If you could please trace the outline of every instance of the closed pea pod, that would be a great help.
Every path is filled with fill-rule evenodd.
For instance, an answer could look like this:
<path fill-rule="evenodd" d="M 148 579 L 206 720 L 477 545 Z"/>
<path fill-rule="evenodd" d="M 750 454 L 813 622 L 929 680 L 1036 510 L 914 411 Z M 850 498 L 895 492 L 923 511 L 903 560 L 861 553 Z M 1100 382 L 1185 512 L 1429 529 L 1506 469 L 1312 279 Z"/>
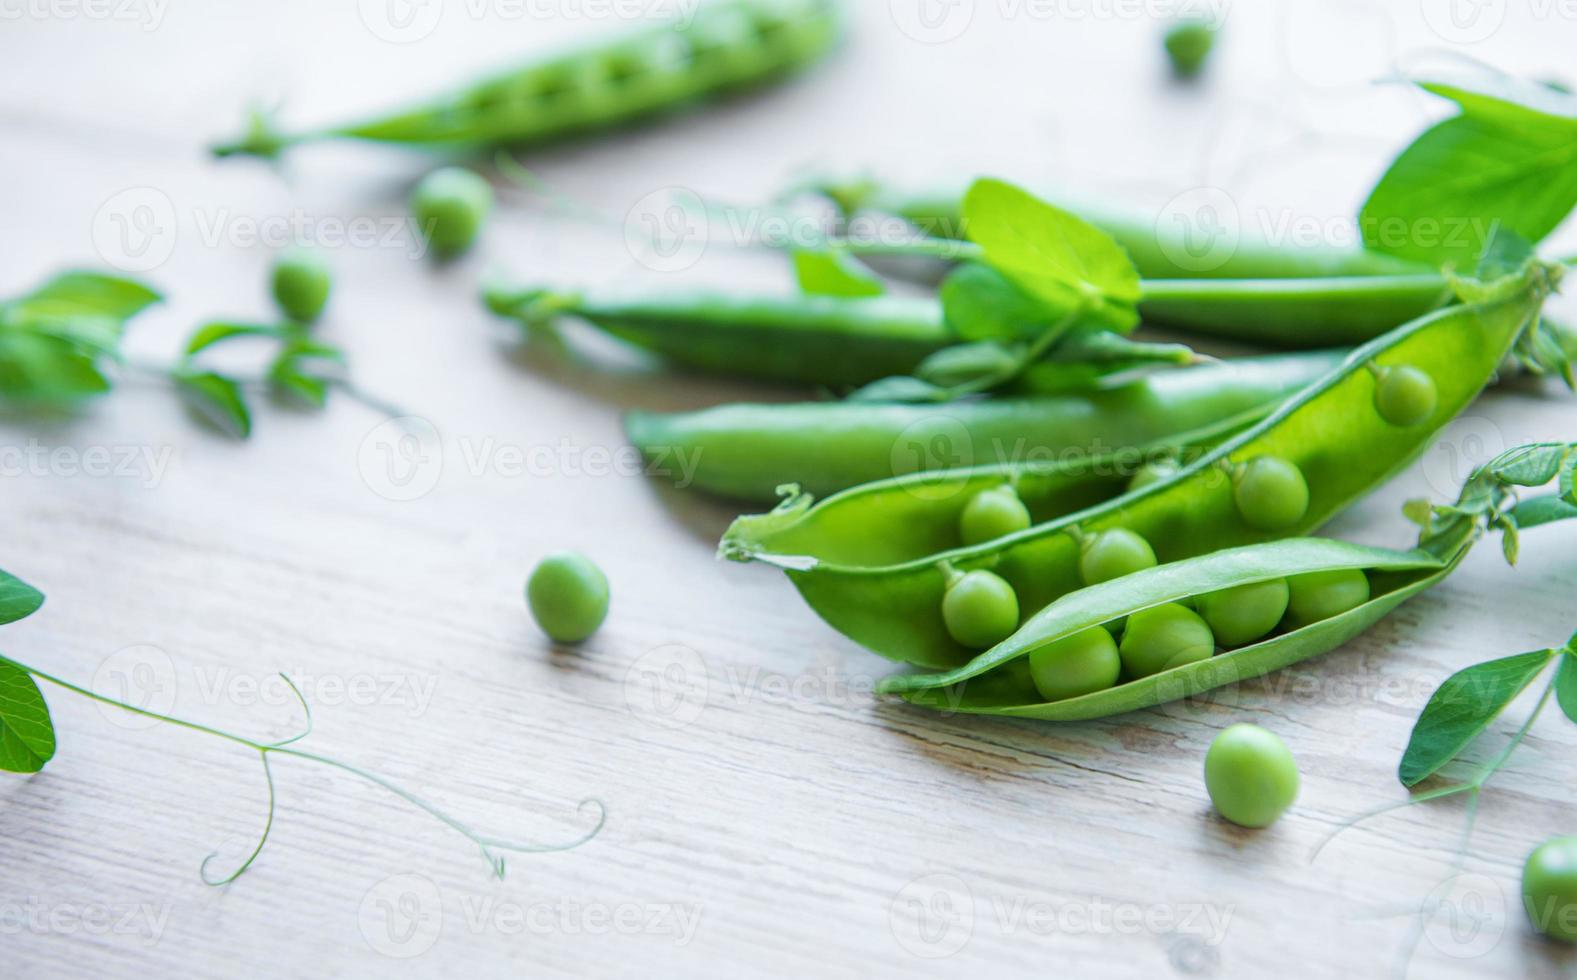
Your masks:
<path fill-rule="evenodd" d="M 826 538 L 800 537 L 779 550 L 770 542 L 751 548 L 749 526 L 730 536 L 730 557 L 761 560 L 782 566 L 814 610 L 842 633 L 883 655 L 924 666 L 945 667 L 963 663 L 969 651 L 951 642 L 938 619 L 946 568 L 988 568 L 1011 584 L 1026 616 L 1081 586 L 1079 541 L 1119 527 L 1145 538 L 1163 564 L 1214 550 L 1310 531 L 1408 463 L 1427 445 L 1431 427 L 1396 427 L 1376 412 L 1368 364 L 1375 360 L 1420 365 L 1438 380 L 1441 421 L 1454 415 L 1478 393 L 1538 309 L 1548 284 L 1533 273 L 1523 286 L 1492 302 L 1454 307 L 1415 321 L 1351 353 L 1340 365 L 1288 401 L 1270 417 L 1233 436 L 1189 464 L 1174 478 L 1043 523 L 999 541 L 891 563 L 879 552 L 868 562 L 850 547 L 831 546 L 825 559 L 818 551 Z M 1273 531 L 1253 526 L 1240 511 L 1231 472 L 1263 456 L 1295 464 L 1307 487 L 1307 502 L 1298 521 Z"/>
<path fill-rule="evenodd" d="M 342 138 L 448 150 L 539 144 L 689 106 L 698 100 L 765 82 L 810 64 L 831 49 L 842 30 L 835 0 L 734 0 L 703 5 L 684 21 L 652 27 L 629 36 L 514 69 L 410 108 L 360 122 L 287 134 L 276 131 L 269 119 L 257 114 L 242 139 L 212 147 L 216 157 L 244 154 L 272 157 L 291 146 L 310 141 Z"/>

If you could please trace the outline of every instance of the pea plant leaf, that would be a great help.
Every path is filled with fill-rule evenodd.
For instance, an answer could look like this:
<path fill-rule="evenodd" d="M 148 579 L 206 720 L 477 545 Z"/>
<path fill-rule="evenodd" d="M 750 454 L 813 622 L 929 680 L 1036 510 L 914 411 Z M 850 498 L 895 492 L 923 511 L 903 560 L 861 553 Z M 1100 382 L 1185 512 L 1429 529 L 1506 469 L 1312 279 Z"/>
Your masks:
<path fill-rule="evenodd" d="M 0 398 L 28 406 L 69 406 L 110 389 L 110 381 L 99 368 L 104 357 L 118 357 L 125 321 L 161 298 L 156 292 L 133 280 L 84 272 L 68 272 L 54 277 L 29 293 L 0 303 Z"/>
<path fill-rule="evenodd" d="M 945 387 L 1008 379 L 1022 369 L 1022 359 L 1017 353 L 994 341 L 980 341 L 941 349 L 926 357 L 915 369 L 915 377 L 932 384 Z"/>
<path fill-rule="evenodd" d="M 1565 125 L 1577 132 L 1577 97 L 1539 82 L 1515 76 L 1486 71 L 1462 76 L 1435 75 L 1418 77 L 1413 80 L 1420 88 L 1457 103 L 1464 115 L 1507 125 Z"/>
<path fill-rule="evenodd" d="M 847 297 L 869 297 L 882 295 L 886 290 L 880 279 L 853 256 L 839 249 L 813 250 L 796 250 L 793 254 L 794 271 L 800 289 L 807 294 Z"/>
<path fill-rule="evenodd" d="M 69 271 L 57 275 L 29 293 L 5 304 L 8 314 L 19 319 L 45 318 L 50 319 L 64 319 L 80 317 L 103 317 L 118 321 L 124 321 L 162 299 L 160 294 L 143 284 L 130 279 L 82 271 Z"/>
<path fill-rule="evenodd" d="M 1412 787 L 1437 771 L 1465 748 L 1534 680 L 1556 654 L 1555 650 L 1540 650 L 1480 663 L 1454 673 L 1434 692 L 1416 722 L 1399 767 L 1398 776 L 1403 785 Z"/>
<path fill-rule="evenodd" d="M 285 335 L 287 328 L 273 325 L 229 322 L 210 322 L 199 327 L 188 340 L 183 353 L 189 357 L 215 345 L 234 338 L 263 336 L 276 337 Z"/>
<path fill-rule="evenodd" d="M 1140 276 L 1125 252 L 1111 236 L 1074 215 L 1041 200 L 1012 184 L 984 177 L 976 181 L 966 193 L 962 208 L 964 226 L 973 242 L 982 247 L 986 261 L 1029 294 L 1060 311 L 1088 310 L 1092 316 L 1114 329 L 1127 330 L 1138 324 L 1137 304 L 1141 295 Z"/>
<path fill-rule="evenodd" d="M 952 331 L 965 340 L 1013 340 L 1030 338 L 1062 318 L 1062 314 L 1026 292 L 996 268 L 979 262 L 969 262 L 961 265 L 948 274 L 938 289 L 945 321 Z"/>
<path fill-rule="evenodd" d="M 1534 100 L 1519 85 L 1517 98 L 1506 97 L 1510 87 L 1474 90 L 1442 82 L 1424 82 L 1425 89 L 1455 100 L 1464 111 L 1427 129 L 1393 161 L 1361 209 L 1360 224 L 1366 245 L 1379 251 L 1436 264 L 1464 267 L 1479 256 L 1497 228 L 1509 229 L 1532 243 L 1544 239 L 1577 205 L 1577 122 L 1561 108 L 1551 112 L 1546 105 L 1555 94 Z"/>
<path fill-rule="evenodd" d="M 1577 643 L 1577 637 L 1574 637 L 1560 653 L 1560 659 L 1554 684 L 1556 700 L 1563 713 L 1569 719 L 1577 723 L 1577 652 L 1574 652 L 1574 643 Z"/>
<path fill-rule="evenodd" d="M 6 572 L 0 570 L 0 626 L 18 621 L 31 615 L 41 607 L 44 601 L 44 595 L 36 589 Z"/>
<path fill-rule="evenodd" d="M 0 657 L 0 770 L 23 773 L 38 772 L 53 757 L 56 746 L 53 726 L 47 705 L 35 681 L 26 671 L 11 661 Z"/>
<path fill-rule="evenodd" d="M 245 439 L 251 434 L 251 418 L 249 408 L 236 381 L 215 372 L 185 369 L 174 372 L 173 378 L 183 399 L 195 415 L 221 432 L 234 438 Z"/>

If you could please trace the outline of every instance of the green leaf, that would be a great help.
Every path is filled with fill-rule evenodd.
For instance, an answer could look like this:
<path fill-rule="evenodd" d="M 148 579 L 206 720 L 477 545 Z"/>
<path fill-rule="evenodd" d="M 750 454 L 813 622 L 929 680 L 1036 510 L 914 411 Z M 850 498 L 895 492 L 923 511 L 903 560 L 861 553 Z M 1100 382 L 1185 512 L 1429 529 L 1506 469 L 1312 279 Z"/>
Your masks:
<path fill-rule="evenodd" d="M 288 328 L 270 325 L 223 322 L 213 322 L 204 325 L 197 329 L 188 340 L 184 353 L 191 356 L 218 343 L 238 337 L 255 336 L 281 337 L 287 335 Z"/>
<path fill-rule="evenodd" d="M 7 304 L 8 309 L 19 319 L 35 317 L 68 318 L 83 316 L 98 316 L 123 321 L 162 299 L 159 293 L 135 280 L 86 272 L 74 271 L 58 275 L 26 295 Z"/>
<path fill-rule="evenodd" d="M 915 369 L 915 376 L 930 383 L 945 387 L 1014 376 L 1022 367 L 1021 357 L 994 340 L 945 347 L 927 356 Z"/>
<path fill-rule="evenodd" d="M 111 383 L 97 368 L 94 355 L 79 348 L 76 344 L 58 337 L 23 329 L 0 330 L 0 395 L 15 401 L 41 403 L 69 403 L 108 391 Z"/>
<path fill-rule="evenodd" d="M 1555 680 L 1555 693 L 1557 702 L 1565 716 L 1572 721 L 1577 722 L 1577 655 L 1569 647 L 1561 652 Z"/>
<path fill-rule="evenodd" d="M 1205 360 L 1187 345 L 1171 343 L 1139 342 L 1109 330 L 1074 330 L 1053 348 L 1049 359 L 1061 362 L 1129 366 L 1145 363 L 1177 365 L 1189 365 Z"/>
<path fill-rule="evenodd" d="M 1484 72 L 1468 77 L 1420 77 L 1414 81 L 1427 91 L 1457 103 L 1465 115 L 1508 127 L 1563 125 L 1577 129 L 1577 99 L 1539 82 L 1507 75 Z"/>
<path fill-rule="evenodd" d="M 293 361 L 282 365 L 276 365 L 269 375 L 270 383 L 279 394 L 290 397 L 316 408 L 322 408 L 326 403 L 329 384 L 324 379 L 304 373 L 295 368 Z"/>
<path fill-rule="evenodd" d="M 0 625 L 8 624 L 25 618 L 38 610 L 44 602 L 44 595 L 33 587 L 4 571 L 0 571 Z"/>
<path fill-rule="evenodd" d="M 1140 277 L 1126 253 L 1111 236 L 1079 218 L 1002 181 L 982 177 L 969 188 L 963 204 L 964 226 L 971 239 L 983 248 L 987 261 L 1028 293 L 1062 311 L 1089 307 L 1102 321 L 1118 329 L 1128 330 L 1138 322 L 1136 306 L 1141 296 Z"/>
<path fill-rule="evenodd" d="M 19 666 L 8 660 L 0 659 L 0 770 L 24 773 L 38 772 L 53 756 L 56 748 L 54 731 L 47 705 L 33 678 Z"/>
<path fill-rule="evenodd" d="M 1481 663 L 1452 674 L 1434 693 L 1418 718 L 1397 772 L 1403 785 L 1412 787 L 1453 759 L 1491 723 L 1517 695 L 1521 693 L 1544 668 L 1555 654 L 1554 650 L 1540 650 Z"/>
<path fill-rule="evenodd" d="M 1526 529 L 1558 521 L 1577 518 L 1577 505 L 1556 495 L 1543 495 L 1518 502 L 1511 510 L 1510 516 L 1519 528 Z"/>
<path fill-rule="evenodd" d="M 1539 443 L 1517 447 L 1495 458 L 1490 465 L 1494 477 L 1503 484 L 1527 487 L 1540 487 L 1555 479 L 1561 471 L 1564 462 L 1572 452 L 1572 447 L 1565 443 Z"/>
<path fill-rule="evenodd" d="M 966 340 L 1015 340 L 1031 337 L 1063 317 L 1064 312 L 1048 307 L 1044 302 L 1028 294 L 1000 271 L 984 263 L 970 262 L 957 267 L 942 281 L 939 292 L 945 321 L 953 331 Z"/>
<path fill-rule="evenodd" d="M 1394 161 L 1364 204 L 1359 218 L 1366 246 L 1409 259 L 1465 268 L 1481 254 L 1496 229 L 1504 227 L 1531 242 L 1539 242 L 1565 218 L 1577 202 L 1577 142 L 1569 125 L 1559 124 L 1507 126 L 1497 119 L 1465 114 L 1443 121 L 1425 132 Z"/>
<path fill-rule="evenodd" d="M 220 431 L 235 438 L 247 439 L 251 430 L 251 416 L 237 382 L 214 372 L 185 371 L 177 373 L 174 377 L 179 391 L 191 410 L 202 419 Z"/>
<path fill-rule="evenodd" d="M 835 250 L 796 250 L 793 254 L 794 271 L 801 290 L 807 294 L 850 297 L 867 297 L 883 295 L 885 288 L 879 278 L 847 252 Z"/>

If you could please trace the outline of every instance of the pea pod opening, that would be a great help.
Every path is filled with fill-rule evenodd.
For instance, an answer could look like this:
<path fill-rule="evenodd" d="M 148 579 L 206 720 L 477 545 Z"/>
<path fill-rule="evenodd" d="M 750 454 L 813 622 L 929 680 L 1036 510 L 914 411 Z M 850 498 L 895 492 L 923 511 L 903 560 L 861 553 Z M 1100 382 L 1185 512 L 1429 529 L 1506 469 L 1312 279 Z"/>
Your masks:
<path fill-rule="evenodd" d="M 214 156 L 249 155 L 274 157 L 286 148 L 309 141 L 339 138 L 442 149 L 531 145 L 616 126 L 772 80 L 815 62 L 832 48 L 843 32 L 838 0 L 721 0 L 703 5 L 686 20 L 649 27 L 624 38 L 602 42 L 490 77 L 420 105 L 363 121 L 288 134 L 277 131 L 268 116 L 255 114 L 241 139 L 212 146 Z"/>
<path fill-rule="evenodd" d="M 964 663 L 974 654 L 948 637 L 939 612 L 950 574 L 988 568 L 1012 585 L 1025 616 L 1083 585 L 1079 565 L 1082 542 L 1102 532 L 1123 529 L 1144 538 L 1162 563 L 1236 546 L 1306 534 L 1409 464 L 1426 446 L 1431 435 L 1462 410 L 1482 389 L 1525 327 L 1535 318 L 1549 285 L 1541 270 L 1505 299 L 1450 308 L 1412 322 L 1357 350 L 1266 418 L 1170 476 L 1093 507 L 984 544 L 947 550 L 916 560 L 886 565 L 843 564 L 804 554 L 777 555 L 763 548 L 746 556 L 783 567 L 809 605 L 834 628 L 881 655 L 923 666 L 946 668 Z M 1249 521 L 1233 479 L 1250 462 L 1266 457 L 1290 464 L 1306 483 L 1301 512 L 1283 526 L 1267 527 Z M 1438 388 L 1432 414 L 1413 425 L 1396 426 L 1376 410 L 1376 367 L 1405 364 L 1426 373 Z"/>

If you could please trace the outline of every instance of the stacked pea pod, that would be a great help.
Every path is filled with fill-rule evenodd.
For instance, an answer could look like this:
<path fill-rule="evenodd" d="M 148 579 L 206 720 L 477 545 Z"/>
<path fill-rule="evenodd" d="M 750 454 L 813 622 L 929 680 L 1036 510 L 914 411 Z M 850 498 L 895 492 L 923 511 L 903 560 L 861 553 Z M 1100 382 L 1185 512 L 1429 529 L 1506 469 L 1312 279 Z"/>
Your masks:
<path fill-rule="evenodd" d="M 794 256 L 803 296 L 601 296 L 552 288 L 493 286 L 488 305 L 539 330 L 571 315 L 687 368 L 854 389 L 843 401 L 725 406 L 689 413 L 630 415 L 628 434 L 656 464 L 683 453 L 695 487 L 740 499 L 786 498 L 770 513 L 738 518 L 720 544 L 724 557 L 781 567 L 813 610 L 842 633 L 878 653 L 934 672 L 888 686 L 920 703 L 1054 718 L 1092 717 L 1188 693 L 1166 678 L 1216 679 L 1216 663 L 1262 672 L 1338 644 L 1454 567 L 1458 550 L 1388 553 L 1302 538 L 1408 465 L 1510 360 L 1570 380 L 1571 339 L 1541 316 L 1564 268 L 1537 258 L 1532 248 L 1577 202 L 1577 181 L 1559 180 L 1538 201 L 1527 200 L 1526 145 L 1571 140 L 1577 105 L 1502 83 L 1475 90 L 1440 81 L 1423 83 L 1463 109 L 1403 152 L 1364 205 L 1363 229 L 1466 213 L 1491 216 L 1478 239 L 1307 251 L 1261 243 L 1243 244 L 1202 279 L 1154 225 L 1092 210 L 1081 216 L 998 180 L 977 180 L 956 204 L 963 241 L 929 237 L 897 245 L 830 238 L 822 249 Z M 954 261 L 936 300 L 894 300 L 859 259 L 895 254 Z M 1130 336 L 1139 321 L 1306 351 L 1220 362 Z M 1475 165 L 1504 145 L 1519 151 L 1466 201 L 1437 177 L 1442 167 Z M 832 189 L 850 209 L 878 200 L 872 189 Z M 892 205 L 916 219 L 935 205 Z"/>

